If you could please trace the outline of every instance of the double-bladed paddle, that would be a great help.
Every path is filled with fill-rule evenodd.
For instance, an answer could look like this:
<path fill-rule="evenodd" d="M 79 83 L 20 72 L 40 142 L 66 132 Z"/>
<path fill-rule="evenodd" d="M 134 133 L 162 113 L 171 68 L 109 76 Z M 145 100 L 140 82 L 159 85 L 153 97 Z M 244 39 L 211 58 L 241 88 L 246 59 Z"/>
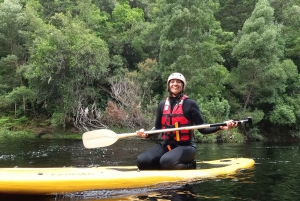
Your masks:
<path fill-rule="evenodd" d="M 110 130 L 106 129 L 98 129 L 100 130 L 96 130 L 85 132 L 82 137 L 83 143 L 86 148 L 92 148 L 105 147 L 114 144 L 118 139 L 127 137 L 136 136 L 137 136 L 137 132 L 131 133 L 127 133 L 117 134 L 114 132 Z M 224 121 L 223 123 L 209 124 L 191 126 L 175 128 L 169 128 L 167 129 L 153 130 L 143 132 L 146 134 L 155 134 L 159 133 L 175 131 L 182 130 L 190 130 L 208 128 L 210 127 L 225 126 L 227 125 Z M 245 123 L 249 123 L 251 126 L 252 122 L 252 121 L 251 117 L 249 117 L 245 120 L 234 121 L 239 125 Z"/>

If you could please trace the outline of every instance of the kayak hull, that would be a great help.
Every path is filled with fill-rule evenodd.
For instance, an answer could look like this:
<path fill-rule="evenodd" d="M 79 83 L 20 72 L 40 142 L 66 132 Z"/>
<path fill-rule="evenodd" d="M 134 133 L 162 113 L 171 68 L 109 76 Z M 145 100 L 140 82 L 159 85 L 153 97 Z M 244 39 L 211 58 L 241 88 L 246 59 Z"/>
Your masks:
<path fill-rule="evenodd" d="M 210 161 L 204 161 L 200 163 L 211 164 L 214 168 L 206 169 L 180 170 L 155 170 L 139 171 L 136 166 L 111 166 L 103 167 L 81 168 L 74 168 L 70 167 L 66 168 L 0 168 L 0 193 L 5 194 L 35 194 L 40 195 L 61 194 L 71 193 L 94 190 L 108 190 L 125 189 L 148 188 L 153 188 L 163 184 L 168 184 L 176 182 L 189 182 L 204 179 L 214 178 L 218 176 L 225 176 L 233 174 L 240 169 L 251 168 L 255 163 L 253 159 L 245 158 L 228 158 L 226 159 L 222 159 Z"/>

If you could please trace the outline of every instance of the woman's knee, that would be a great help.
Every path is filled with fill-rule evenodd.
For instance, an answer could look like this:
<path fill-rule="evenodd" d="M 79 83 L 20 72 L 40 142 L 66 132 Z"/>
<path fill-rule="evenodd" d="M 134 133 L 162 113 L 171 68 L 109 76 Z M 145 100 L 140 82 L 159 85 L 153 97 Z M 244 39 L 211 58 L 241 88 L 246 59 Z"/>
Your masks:
<path fill-rule="evenodd" d="M 139 169 L 143 169 L 149 165 L 149 159 L 145 153 L 140 153 L 142 154 L 138 155 L 137 160 L 137 165 Z"/>
<path fill-rule="evenodd" d="M 160 160 L 160 167 L 163 169 L 174 169 L 174 167 L 178 164 L 174 164 L 175 161 L 168 157 L 162 157 Z"/>

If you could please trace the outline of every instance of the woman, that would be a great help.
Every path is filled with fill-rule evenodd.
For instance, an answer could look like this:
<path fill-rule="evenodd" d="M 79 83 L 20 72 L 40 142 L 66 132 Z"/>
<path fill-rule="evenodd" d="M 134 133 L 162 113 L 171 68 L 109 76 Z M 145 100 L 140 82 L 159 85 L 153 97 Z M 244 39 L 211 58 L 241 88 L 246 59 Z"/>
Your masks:
<path fill-rule="evenodd" d="M 196 168 L 196 164 L 194 160 L 196 156 L 196 146 L 193 140 L 194 136 L 193 130 L 180 130 L 182 131 L 167 132 L 162 134 L 163 143 L 154 146 L 142 153 L 137 158 L 137 165 L 140 170 L 153 169 L 192 169 Z M 172 73 L 167 80 L 167 87 L 169 94 L 166 100 L 159 103 L 157 110 L 157 114 L 154 129 L 159 129 L 180 127 L 205 124 L 197 102 L 188 98 L 188 96 L 183 93 L 186 86 L 186 81 L 183 75 L 179 73 Z M 198 130 L 203 134 L 208 134 L 213 133 L 219 130 L 228 130 L 238 125 L 232 120 L 226 122 L 227 126 L 213 127 Z M 143 138 L 149 137 L 144 133 L 144 129 L 138 130 L 137 134 Z"/>

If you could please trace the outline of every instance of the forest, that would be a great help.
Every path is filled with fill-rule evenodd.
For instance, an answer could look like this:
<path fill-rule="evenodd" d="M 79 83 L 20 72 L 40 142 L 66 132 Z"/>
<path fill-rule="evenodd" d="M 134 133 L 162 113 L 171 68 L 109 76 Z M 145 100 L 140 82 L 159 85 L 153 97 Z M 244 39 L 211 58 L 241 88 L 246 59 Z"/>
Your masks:
<path fill-rule="evenodd" d="M 166 84 L 168 76 L 173 72 L 181 72 L 187 80 L 186 93 L 189 97 L 197 101 L 206 123 L 210 124 L 232 119 L 237 120 L 252 117 L 254 124 L 250 127 L 242 127 L 237 131 L 248 141 L 299 141 L 300 137 L 300 11 L 300 0 L 205 0 L 201 1 L 187 0 L 7 0 L 0 0 L 0 128 L 10 130 L 22 130 L 27 129 L 33 132 L 47 132 L 51 130 L 72 130 L 79 133 L 94 129 L 109 128 L 149 129 L 153 127 L 157 104 L 167 96 Z"/>

